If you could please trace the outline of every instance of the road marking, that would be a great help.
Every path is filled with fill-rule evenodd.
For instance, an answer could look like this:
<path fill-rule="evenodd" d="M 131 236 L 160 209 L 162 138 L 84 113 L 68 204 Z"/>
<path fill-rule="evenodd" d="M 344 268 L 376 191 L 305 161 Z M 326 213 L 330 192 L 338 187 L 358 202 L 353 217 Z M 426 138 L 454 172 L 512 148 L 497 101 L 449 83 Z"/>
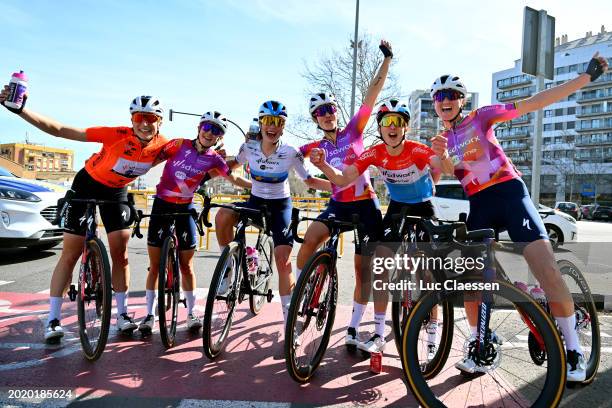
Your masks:
<path fill-rule="evenodd" d="M 236 407 L 243 408 L 248 408 L 252 407 L 257 408 L 287 408 L 291 407 L 292 403 L 263 402 L 251 401 L 241 401 L 219 400 L 207 400 L 185 399 L 180 402 L 177 408 L 192 408 L 210 404 L 210 405 L 215 407 L 230 408 Z"/>
<path fill-rule="evenodd" d="M 79 351 L 81 347 L 75 346 L 70 346 L 58 351 L 50 354 L 43 359 L 36 359 L 28 360 L 20 362 L 16 362 L 5 364 L 0 365 L 0 372 L 28 368 L 36 366 L 43 365 L 48 360 L 52 358 L 58 358 L 65 357 L 69 355 Z"/>
<path fill-rule="evenodd" d="M 6 285 L 16 282 L 14 281 L 8 281 L 0 280 L 0 286 Z"/>

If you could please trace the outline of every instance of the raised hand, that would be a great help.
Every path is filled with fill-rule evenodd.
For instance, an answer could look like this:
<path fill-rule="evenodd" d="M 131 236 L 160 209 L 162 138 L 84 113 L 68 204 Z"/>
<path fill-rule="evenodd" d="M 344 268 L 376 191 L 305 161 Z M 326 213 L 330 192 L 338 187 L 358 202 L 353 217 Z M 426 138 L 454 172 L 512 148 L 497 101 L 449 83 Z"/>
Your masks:
<path fill-rule="evenodd" d="M 317 167 L 322 167 L 325 162 L 326 157 L 326 153 L 324 149 L 316 148 L 315 148 L 311 150 L 310 155 L 310 159 L 311 163 Z"/>
<path fill-rule="evenodd" d="M 443 134 L 438 134 L 431 139 L 432 143 L 432 149 L 436 154 L 440 158 L 444 159 L 448 157 L 447 142 L 447 138 L 442 135 Z"/>
<path fill-rule="evenodd" d="M 390 43 L 389 42 L 385 40 L 381 40 L 379 47 L 385 58 L 392 58 L 393 56 L 392 48 Z"/>

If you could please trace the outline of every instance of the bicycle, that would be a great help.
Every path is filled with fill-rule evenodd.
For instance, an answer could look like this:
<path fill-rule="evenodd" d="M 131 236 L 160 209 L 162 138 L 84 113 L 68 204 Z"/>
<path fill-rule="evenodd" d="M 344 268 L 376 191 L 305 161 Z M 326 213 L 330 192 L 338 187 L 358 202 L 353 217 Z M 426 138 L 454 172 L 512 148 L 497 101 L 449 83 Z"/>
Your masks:
<path fill-rule="evenodd" d="M 79 199 L 73 198 L 75 192 L 69 189 L 64 198 L 58 201 L 58 211 L 53 223 L 60 226 L 71 203 L 83 203 L 87 204 L 85 216 L 87 226 L 78 277 L 78 291 L 74 284 L 70 284 L 68 294 L 71 301 L 77 301 L 79 335 L 84 355 L 89 361 L 96 361 L 102 354 L 107 342 L 110 324 L 112 298 L 111 269 L 107 252 L 104 244 L 98 236 L 97 229 L 97 205 L 118 203 L 128 205 L 132 219 L 129 224 L 133 222 L 136 212 L 132 195 L 128 194 L 128 201 L 116 201 L 89 199 Z"/>
<path fill-rule="evenodd" d="M 248 294 L 250 311 L 254 315 L 259 314 L 265 301 L 271 302 L 273 297 L 270 287 L 273 268 L 274 245 L 269 226 L 270 216 L 265 206 L 258 210 L 231 205 L 221 204 L 212 204 L 211 197 L 204 197 L 204 206 L 199 220 L 209 228 L 213 225 L 208 221 L 208 215 L 211 208 L 225 208 L 233 210 L 239 214 L 239 219 L 233 239 L 223 251 L 220 256 L 214 271 L 208 292 L 203 327 L 203 346 L 205 355 L 213 361 L 222 351 L 232 325 L 236 304 L 242 303 Z M 259 254 L 259 261 L 256 273 L 249 273 L 246 260 L 246 228 L 250 225 L 258 229 L 256 248 Z"/>
<path fill-rule="evenodd" d="M 143 235 L 140 231 L 140 222 L 145 218 L 155 216 L 170 218 L 172 222 L 162 231 L 163 243 L 160 255 L 159 271 L 158 276 L 158 294 L 157 298 L 158 320 L 162 342 L 166 348 L 170 348 L 174 346 L 176 342 L 176 332 L 178 317 L 178 304 L 181 303 L 186 307 L 186 300 L 180 298 L 180 279 L 181 275 L 179 261 L 179 252 L 178 239 L 176 234 L 175 217 L 184 216 L 189 216 L 194 219 L 199 234 L 203 236 L 204 232 L 195 209 L 192 209 L 188 212 L 165 213 L 155 214 L 145 214 L 139 209 L 137 213 L 137 221 L 134 229 L 132 233 L 132 237 L 136 236 L 141 239 Z"/>
<path fill-rule="evenodd" d="M 501 405 L 505 404 L 505 398 L 520 406 L 553 407 L 559 404 L 564 391 L 566 376 L 566 357 L 561 337 L 550 316 L 543 307 L 530 296 L 507 281 L 507 277 L 497 278 L 494 245 L 495 232 L 491 229 L 467 231 L 463 222 L 436 225 L 430 220 L 421 220 L 420 224 L 432 238 L 432 246 L 439 256 L 447 256 L 454 250 L 482 257 L 483 275 L 477 278 L 452 276 L 447 269 L 443 287 L 439 290 L 425 293 L 412 308 L 402 335 L 402 367 L 409 387 L 421 405 L 429 407 L 439 407 L 452 400 L 451 396 L 466 395 L 466 401 L 462 405 L 470 403 Z M 454 318 L 455 335 L 446 347 L 459 353 L 438 361 L 436 367 L 431 367 L 427 378 L 423 371 L 419 350 L 421 326 L 433 307 L 442 302 L 453 304 L 457 313 L 458 305 L 463 305 L 466 300 L 476 301 L 478 305 L 477 337 L 472 339 L 459 324 L 467 317 Z M 461 381 L 450 378 L 433 378 L 440 373 L 449 358 L 462 358 L 466 353 L 477 363 L 474 375 L 460 375 Z M 525 329 L 532 334 L 539 344 L 543 345 L 548 357 L 546 365 L 536 365 L 529 370 L 524 367 L 530 361 L 521 354 L 527 346 L 523 341 Z M 476 390 L 488 390 L 473 393 L 471 389 L 473 379 L 477 381 Z M 464 289 L 471 284 L 476 290 L 470 291 Z M 466 340 L 460 345 L 460 337 Z"/>
<path fill-rule="evenodd" d="M 320 364 L 327 349 L 335 317 L 337 298 L 338 277 L 336 267 L 338 255 L 337 248 L 340 235 L 344 229 L 353 230 L 358 250 L 361 245 L 356 232 L 359 227 L 359 220 L 357 216 L 353 216 L 352 222 L 339 221 L 332 217 L 325 219 L 299 217 L 299 209 L 293 208 L 291 229 L 292 228 L 294 240 L 299 243 L 303 243 L 303 239 L 299 237 L 297 231 L 299 222 L 310 220 L 324 223 L 330 231 L 330 236 L 323 249 L 319 250 L 307 261 L 297 282 L 292 296 L 285 329 L 285 344 L 284 348 L 287 371 L 294 380 L 303 384 L 311 379 Z M 322 332 L 320 338 L 309 338 L 304 335 L 310 327 L 317 332 Z M 303 351 L 304 356 L 298 357 L 298 351 Z"/>

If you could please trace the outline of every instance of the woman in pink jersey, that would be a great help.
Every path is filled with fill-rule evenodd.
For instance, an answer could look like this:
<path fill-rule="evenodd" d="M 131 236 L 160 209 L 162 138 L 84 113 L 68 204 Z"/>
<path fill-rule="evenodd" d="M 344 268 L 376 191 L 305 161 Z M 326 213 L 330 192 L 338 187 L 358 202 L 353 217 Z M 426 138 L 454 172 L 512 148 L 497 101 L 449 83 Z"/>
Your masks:
<path fill-rule="evenodd" d="M 355 258 L 355 269 L 356 285 L 354 293 L 353 312 L 346 336 L 345 343 L 349 349 L 355 349 L 358 344 L 357 331 L 370 295 L 370 285 L 366 282 L 362 283 L 362 279 L 369 279 L 370 273 L 368 267 L 374 244 L 379 239 L 378 232 L 382 218 L 377 197 L 370 183 L 369 174 L 366 170 L 362 175 L 346 186 L 341 187 L 332 183 L 333 193 L 327 208 L 318 218 L 327 219 L 333 214 L 337 220 L 350 222 L 353 214 L 358 214 L 363 227 L 358 234 L 364 256 L 356 251 Z M 381 67 L 369 87 L 361 107 L 343 130 L 338 130 L 337 103 L 335 97 L 328 93 L 320 93 L 313 96 L 310 101 L 310 112 L 313 120 L 324 133 L 323 139 L 308 144 L 299 148 L 307 157 L 314 148 L 324 149 L 330 165 L 341 170 L 346 166 L 351 165 L 364 150 L 362 135 L 378 96 L 383 87 L 393 55 L 390 44 L 382 40 L 380 47 L 384 57 Z M 298 278 L 304 265 L 316 250 L 330 236 L 326 224 L 319 222 L 312 222 L 307 231 L 297 257 L 296 274 Z"/>
<path fill-rule="evenodd" d="M 455 176 L 460 180 L 469 198 L 470 208 L 467 224 L 469 230 L 488 228 L 506 229 L 514 242 L 524 243 L 523 254 L 530 268 L 547 295 L 551 309 L 566 343 L 568 369 L 567 380 L 573 382 L 585 381 L 585 362 L 575 329 L 576 323 L 573 301 L 567 287 L 561 277 L 543 222 L 529 196 L 528 191 L 518 172 L 508 158 L 494 136 L 493 125 L 543 108 L 564 98 L 597 79 L 608 67 L 608 62 L 597 54 L 591 60 L 585 73 L 563 84 L 538 93 L 526 99 L 511 104 L 482 107 L 465 116 L 461 113 L 467 92 L 463 83 L 457 76 L 443 75 L 434 82 L 431 90 L 436 112 L 442 121 L 445 129 L 442 133 L 432 139 L 432 148 L 440 158 L 453 160 Z M 478 302 L 466 302 L 466 312 L 473 338 L 476 332 L 478 309 Z M 477 364 L 468 356 L 456 364 L 457 368 L 469 374 L 480 370 Z"/>
<path fill-rule="evenodd" d="M 196 140 L 176 139 L 169 142 L 160 153 L 156 161 L 166 161 L 161 179 L 156 189 L 156 194 L 152 209 L 152 215 L 148 230 L 148 249 L 150 264 L 146 282 L 146 296 L 147 314 L 139 326 L 139 330 L 144 333 L 150 333 L 154 325 L 154 306 L 161 250 L 165 236 L 162 234 L 172 220 L 155 214 L 188 212 L 193 207 L 192 202 L 195 191 L 199 188 L 208 172 L 214 176 L 221 175 L 240 187 L 251 188 L 250 181 L 232 175 L 224 159 L 213 150 L 213 146 L 222 138 L 227 129 L 227 119 L 221 114 L 215 111 L 206 113 L 201 117 Z M 193 267 L 193 260 L 196 244 L 196 229 L 194 220 L 188 216 L 178 216 L 174 219 L 179 248 L 179 261 L 182 278 L 182 288 L 187 302 L 187 327 L 191 330 L 198 330 L 202 324 L 193 311 L 195 300 L 194 290 L 196 283 Z"/>

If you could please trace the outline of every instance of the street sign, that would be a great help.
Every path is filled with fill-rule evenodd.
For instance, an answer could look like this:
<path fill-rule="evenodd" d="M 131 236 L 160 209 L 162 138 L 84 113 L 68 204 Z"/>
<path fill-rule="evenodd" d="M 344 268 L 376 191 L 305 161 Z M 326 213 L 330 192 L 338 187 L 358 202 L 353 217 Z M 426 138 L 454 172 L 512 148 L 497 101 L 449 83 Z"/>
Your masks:
<path fill-rule="evenodd" d="M 595 195 L 595 189 L 593 184 L 583 184 L 582 187 L 581 195 L 584 197 L 594 197 Z"/>
<path fill-rule="evenodd" d="M 522 72 L 535 76 L 542 75 L 547 79 L 552 80 L 554 76 L 554 46 L 555 24 L 555 18 L 547 14 L 545 10 L 538 11 L 529 7 L 525 7 L 524 14 L 522 49 Z"/>

